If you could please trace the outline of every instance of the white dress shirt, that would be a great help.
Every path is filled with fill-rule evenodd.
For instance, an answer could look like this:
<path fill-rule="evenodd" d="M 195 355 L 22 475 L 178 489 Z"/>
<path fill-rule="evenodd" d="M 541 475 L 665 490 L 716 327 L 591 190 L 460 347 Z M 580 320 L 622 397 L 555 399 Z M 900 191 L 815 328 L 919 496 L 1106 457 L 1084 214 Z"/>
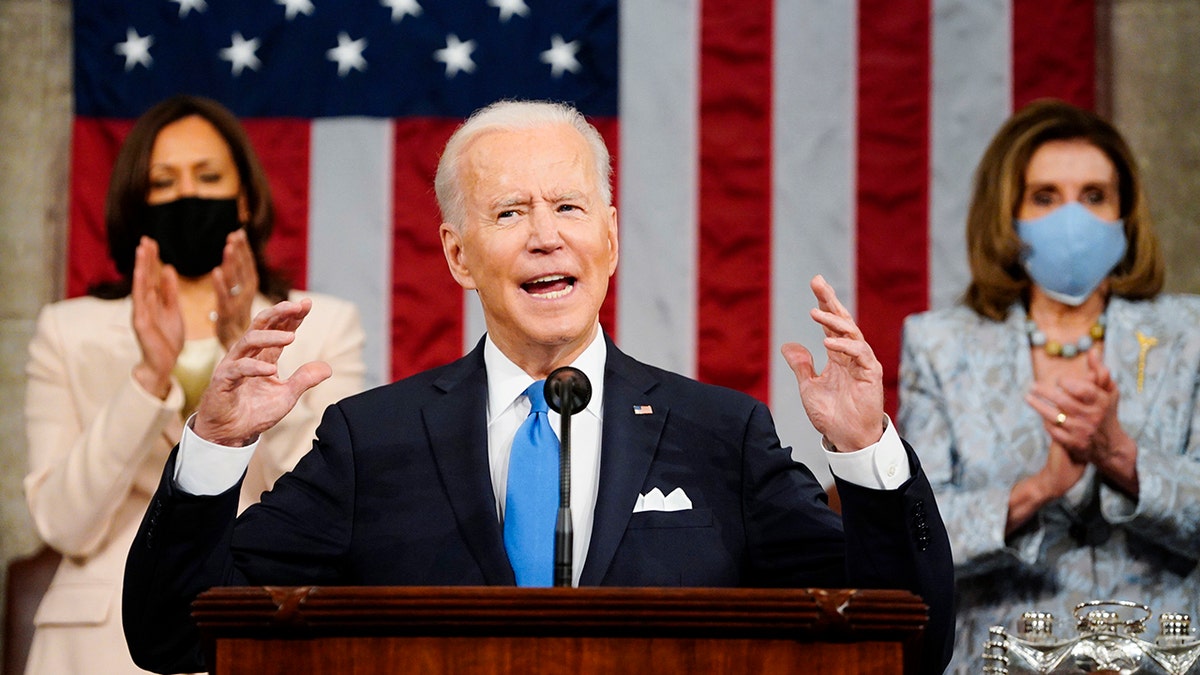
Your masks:
<path fill-rule="evenodd" d="M 571 491 L 570 502 L 573 531 L 573 585 L 578 584 L 590 541 L 599 475 L 606 345 L 598 326 L 595 338 L 571 365 L 586 374 L 592 388 L 592 394 L 586 408 L 571 417 Z M 488 416 L 489 464 L 498 516 L 503 523 L 507 486 L 507 475 L 512 443 L 519 427 L 525 421 L 531 406 L 523 391 L 535 381 L 503 354 L 488 336 L 484 346 L 484 357 L 488 375 Z M 547 413 L 555 435 L 561 437 L 561 416 L 552 410 Z"/>

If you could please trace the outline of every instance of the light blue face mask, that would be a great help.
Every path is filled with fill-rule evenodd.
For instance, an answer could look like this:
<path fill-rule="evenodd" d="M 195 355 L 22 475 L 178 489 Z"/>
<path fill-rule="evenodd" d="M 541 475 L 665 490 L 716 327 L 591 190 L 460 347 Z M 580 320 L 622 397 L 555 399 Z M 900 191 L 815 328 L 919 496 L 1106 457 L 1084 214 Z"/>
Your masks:
<path fill-rule="evenodd" d="M 1015 221 L 1018 236 L 1026 246 L 1021 262 L 1032 279 L 1050 298 L 1072 306 L 1078 306 L 1084 302 L 1122 259 L 1127 247 L 1122 220 L 1108 222 L 1097 217 L 1079 202 L 1071 202 L 1038 219 Z"/>

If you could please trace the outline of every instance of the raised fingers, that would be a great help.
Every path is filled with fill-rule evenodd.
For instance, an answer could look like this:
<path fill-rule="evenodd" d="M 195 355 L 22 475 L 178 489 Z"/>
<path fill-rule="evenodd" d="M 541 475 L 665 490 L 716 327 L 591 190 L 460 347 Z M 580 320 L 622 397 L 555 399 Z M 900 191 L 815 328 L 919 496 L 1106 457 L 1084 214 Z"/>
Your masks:
<path fill-rule="evenodd" d="M 287 380 L 288 385 L 297 399 L 301 394 L 332 376 L 332 369 L 326 362 L 311 362 L 305 364 L 296 370 Z"/>
<path fill-rule="evenodd" d="M 295 330 L 311 310 L 312 302 L 310 298 L 302 298 L 299 302 L 283 301 L 258 313 L 251 322 L 251 330 L 267 329 L 276 330 Z"/>
<path fill-rule="evenodd" d="M 1057 382 L 1057 386 L 1047 386 L 1043 384 L 1035 385 L 1034 390 L 1048 395 L 1055 392 L 1059 392 L 1083 406 L 1090 406 L 1096 404 L 1103 395 L 1103 392 L 1095 382 L 1089 379 L 1069 378 L 1062 378 Z"/>
<path fill-rule="evenodd" d="M 136 250 L 131 291 L 133 328 L 143 352 L 143 356 L 156 371 L 169 371 L 182 347 L 183 335 L 183 322 L 178 295 L 178 279 L 172 268 L 162 265 L 158 258 L 158 248 L 155 242 L 147 237 L 143 237 Z"/>
<path fill-rule="evenodd" d="M 1053 383 L 1037 382 L 1030 388 L 1030 394 L 1046 401 L 1061 409 L 1065 409 L 1069 413 L 1078 413 L 1089 404 L 1081 396 L 1093 401 L 1097 391 L 1094 385 L 1088 384 L 1086 385 L 1079 380 L 1071 378 L 1063 378 Z"/>
<path fill-rule="evenodd" d="M 257 377 L 267 377 L 277 374 L 278 367 L 274 360 L 255 358 L 262 352 L 255 352 L 251 354 L 244 353 L 237 355 L 230 351 L 231 358 L 224 360 L 214 375 L 214 382 L 223 379 L 235 381 L 246 378 Z"/>
<path fill-rule="evenodd" d="M 241 297 L 244 292 L 252 296 L 257 289 L 257 272 L 252 251 L 244 230 L 240 229 L 229 234 L 223 251 L 222 262 L 214 271 L 214 276 L 218 277 L 218 290 L 227 292 L 231 298 Z"/>
<path fill-rule="evenodd" d="M 225 345 L 231 344 L 249 325 L 252 306 L 258 283 L 253 256 L 244 230 L 239 229 L 228 235 L 221 264 L 213 270 L 212 279 L 216 296 L 218 320 L 217 328 L 218 336 Z"/>
<path fill-rule="evenodd" d="M 289 330 L 260 329 L 249 331 L 240 339 L 235 347 L 235 351 L 230 351 L 236 355 L 250 353 L 259 350 L 277 347 L 282 347 L 292 343 L 295 339 L 295 332 Z"/>
<path fill-rule="evenodd" d="M 852 316 L 845 307 L 838 299 L 832 287 L 820 274 L 812 279 L 811 288 L 818 301 L 818 306 L 810 311 L 811 318 L 822 327 L 827 337 L 844 337 L 861 340 L 863 336 Z"/>
<path fill-rule="evenodd" d="M 818 306 L 822 309 L 839 315 L 846 318 L 851 318 L 850 313 L 838 299 L 832 286 L 825 280 L 823 276 L 818 274 L 812 280 L 810 285 L 812 290 L 818 301 Z"/>
<path fill-rule="evenodd" d="M 822 327 L 827 337 L 843 337 L 862 340 L 863 336 L 857 325 L 852 319 L 844 317 L 839 314 L 817 308 L 810 310 L 810 317 Z"/>
<path fill-rule="evenodd" d="M 782 344 L 781 351 L 788 365 L 800 381 L 808 380 L 816 376 L 813 358 L 809 350 L 800 344 L 795 342 Z"/>
<path fill-rule="evenodd" d="M 229 351 L 231 358 L 238 359 L 248 357 L 271 363 L 276 362 L 283 348 L 294 341 L 296 330 L 311 309 L 311 300 L 306 298 L 299 302 L 284 301 L 262 311 L 253 319 L 251 327 L 230 346 Z"/>
<path fill-rule="evenodd" d="M 1026 402 L 1042 417 L 1046 431 L 1053 440 L 1063 445 L 1077 461 L 1087 461 L 1100 418 L 1100 413 L 1095 406 L 1084 405 L 1065 391 L 1053 386 L 1036 385 L 1025 397 Z"/>
<path fill-rule="evenodd" d="M 1079 416 L 1069 411 L 1062 409 L 1059 405 L 1031 393 L 1025 396 L 1025 401 L 1042 419 L 1045 430 L 1054 438 L 1061 441 L 1055 434 L 1063 430 L 1069 424 L 1073 426 L 1078 422 Z"/>
<path fill-rule="evenodd" d="M 228 235 L 223 255 L 222 266 L 227 268 L 232 273 L 236 275 L 234 278 L 239 281 L 257 277 L 257 273 L 252 250 L 249 244 L 247 232 L 240 228 Z"/>
<path fill-rule="evenodd" d="M 1110 392 L 1116 391 L 1116 386 L 1110 371 L 1104 364 L 1098 349 L 1092 349 L 1087 352 L 1087 362 L 1094 381 L 1098 387 L 1105 391 Z"/>
<path fill-rule="evenodd" d="M 868 343 L 861 339 L 841 337 L 827 337 L 824 341 L 824 346 L 830 355 L 843 355 L 859 368 L 866 371 L 883 371 L 881 366 Z"/>

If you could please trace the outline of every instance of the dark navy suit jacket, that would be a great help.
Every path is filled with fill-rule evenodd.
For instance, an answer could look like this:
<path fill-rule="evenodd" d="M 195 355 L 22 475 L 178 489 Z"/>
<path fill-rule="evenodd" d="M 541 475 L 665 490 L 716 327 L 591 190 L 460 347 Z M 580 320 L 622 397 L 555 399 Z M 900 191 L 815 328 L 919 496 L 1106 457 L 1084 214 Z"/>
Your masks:
<path fill-rule="evenodd" d="M 172 671 L 200 669 L 203 665 L 188 607 L 195 595 L 215 585 L 514 585 L 490 480 L 486 425 L 487 383 L 481 342 L 468 356 L 445 366 L 346 399 L 327 409 L 311 452 L 235 522 L 238 489 L 213 497 L 186 496 L 173 486 L 173 454 L 129 555 L 124 588 L 124 624 L 132 655 L 143 668 Z M 922 596 L 932 612 L 926 643 L 926 672 L 939 673 L 947 658 L 953 626 L 953 574 L 949 544 L 929 486 L 911 449 L 906 447 L 914 477 L 898 490 L 872 490 L 839 481 L 844 519 L 830 510 L 820 483 L 781 446 L 766 405 L 742 393 L 707 385 L 635 361 L 607 342 L 600 472 L 593 530 L 579 584 L 622 586 L 713 586 L 906 588 Z M 632 513 L 638 496 L 657 486 L 665 494 L 681 486 L 693 503 L 691 511 Z M 651 414 L 634 414 L 634 406 L 650 406 Z"/>

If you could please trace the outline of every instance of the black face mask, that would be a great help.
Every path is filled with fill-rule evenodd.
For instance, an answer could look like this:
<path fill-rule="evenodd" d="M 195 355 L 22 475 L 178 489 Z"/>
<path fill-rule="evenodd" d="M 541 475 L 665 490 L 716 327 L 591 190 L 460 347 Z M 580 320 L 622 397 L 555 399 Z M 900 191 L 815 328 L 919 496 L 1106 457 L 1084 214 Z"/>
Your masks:
<path fill-rule="evenodd" d="M 172 265 L 182 277 L 199 277 L 205 275 L 221 263 L 227 235 L 240 227 L 236 198 L 222 199 L 208 199 L 193 197 L 184 197 L 171 202 L 146 206 L 146 233 L 159 245 L 159 257 L 163 263 Z"/>

